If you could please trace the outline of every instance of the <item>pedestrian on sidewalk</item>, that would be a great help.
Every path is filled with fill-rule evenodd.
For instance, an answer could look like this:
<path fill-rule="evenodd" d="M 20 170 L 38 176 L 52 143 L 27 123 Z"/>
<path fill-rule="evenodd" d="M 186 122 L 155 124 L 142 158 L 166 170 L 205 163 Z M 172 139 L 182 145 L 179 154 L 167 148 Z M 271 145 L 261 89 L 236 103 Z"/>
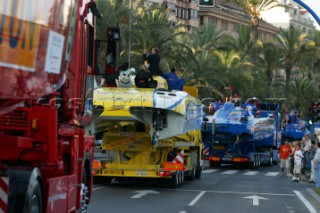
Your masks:
<path fill-rule="evenodd" d="M 292 179 L 293 182 L 299 182 L 300 180 L 301 169 L 303 156 L 299 143 L 300 142 L 296 142 L 298 141 L 294 142 L 295 151 L 294 152 L 294 166 L 293 173 L 294 175 Z"/>
<path fill-rule="evenodd" d="M 302 152 L 304 156 L 304 157 L 303 161 L 305 174 L 308 175 L 311 173 L 311 160 L 310 156 L 311 144 L 311 138 L 310 134 L 306 134 L 303 139 L 304 145 L 303 143 Z"/>
<path fill-rule="evenodd" d="M 286 142 L 280 147 L 280 162 L 281 176 L 283 176 L 285 172 L 288 177 L 290 174 L 290 162 L 289 158 L 291 154 L 291 150 L 292 151 L 288 141 L 284 141 Z"/>
<path fill-rule="evenodd" d="M 311 161 L 311 171 L 309 183 L 315 183 L 314 172 L 314 159 L 317 149 L 317 139 L 315 139 L 311 141 L 310 157 Z"/>
<path fill-rule="evenodd" d="M 314 158 L 314 163 L 315 177 L 316 187 L 319 188 L 320 188 L 320 144 L 318 141 L 317 146 L 318 147 Z"/>

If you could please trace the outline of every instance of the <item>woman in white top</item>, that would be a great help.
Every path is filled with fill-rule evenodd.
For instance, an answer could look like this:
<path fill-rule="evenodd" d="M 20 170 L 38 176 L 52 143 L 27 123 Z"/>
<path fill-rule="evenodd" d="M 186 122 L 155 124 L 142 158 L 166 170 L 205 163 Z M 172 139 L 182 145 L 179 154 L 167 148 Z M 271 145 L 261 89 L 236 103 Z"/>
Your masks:
<path fill-rule="evenodd" d="M 299 142 L 295 141 L 297 142 L 294 142 L 294 149 L 295 147 L 294 154 L 294 166 L 293 173 L 294 175 L 292 179 L 293 182 L 299 182 L 300 180 L 301 169 L 302 163 L 303 154 L 299 145 Z"/>

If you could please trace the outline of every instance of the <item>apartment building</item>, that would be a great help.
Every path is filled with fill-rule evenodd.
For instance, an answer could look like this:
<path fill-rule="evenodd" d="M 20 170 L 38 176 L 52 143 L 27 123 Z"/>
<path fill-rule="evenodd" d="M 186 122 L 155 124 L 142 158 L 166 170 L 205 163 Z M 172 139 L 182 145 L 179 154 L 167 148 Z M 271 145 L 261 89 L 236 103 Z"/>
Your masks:
<path fill-rule="evenodd" d="M 145 0 L 143 4 L 147 7 L 157 5 L 161 5 L 165 8 L 170 10 L 172 14 L 170 18 L 174 23 L 183 23 L 187 30 L 211 23 L 215 24 L 219 30 L 223 31 L 234 36 L 237 36 L 235 29 L 235 25 L 250 25 L 251 23 L 250 17 L 234 5 L 226 3 L 222 0 L 215 0 L 215 4 L 214 7 L 199 7 L 198 4 L 199 0 Z M 261 20 L 259 28 L 260 34 L 259 33 L 260 38 L 265 39 L 271 38 L 278 32 L 278 28 L 270 24 L 263 20 Z"/>
<path fill-rule="evenodd" d="M 262 18 L 266 21 L 272 24 L 277 27 L 285 28 L 286 29 L 290 27 L 297 28 L 301 29 L 303 33 L 311 33 L 315 28 L 314 23 L 309 12 L 301 6 L 293 1 L 291 0 L 280 0 L 278 1 L 282 4 L 286 6 L 285 7 L 281 7 L 273 8 L 269 10 L 262 13 Z"/>
<path fill-rule="evenodd" d="M 170 18 L 172 22 L 177 23 L 181 23 L 185 26 L 186 30 L 190 30 L 189 29 L 198 27 L 199 25 L 198 13 L 199 9 L 198 4 L 198 0 L 145 0 L 144 2 L 144 6 L 149 7 L 151 7 L 155 5 L 161 5 L 163 8 L 171 10 L 171 14 Z"/>
<path fill-rule="evenodd" d="M 226 2 L 222 0 L 214 0 L 215 4 L 214 7 L 206 7 L 200 8 L 199 13 L 199 19 L 200 25 L 205 25 L 209 23 L 217 25 L 217 29 L 234 36 L 237 36 L 235 29 L 235 26 L 239 25 L 243 25 L 250 26 L 251 24 L 251 20 L 250 16 L 245 13 L 236 5 L 231 4 Z M 269 39 L 274 37 L 278 33 L 278 28 L 267 22 L 263 20 L 260 20 L 259 27 L 258 26 L 259 36 L 260 39 Z"/>

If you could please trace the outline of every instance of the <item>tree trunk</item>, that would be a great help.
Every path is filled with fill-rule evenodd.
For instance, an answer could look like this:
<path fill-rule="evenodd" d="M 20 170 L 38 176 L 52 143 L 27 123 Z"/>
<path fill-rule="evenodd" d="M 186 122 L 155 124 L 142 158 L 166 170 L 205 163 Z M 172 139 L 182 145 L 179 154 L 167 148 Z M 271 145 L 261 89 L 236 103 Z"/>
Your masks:
<path fill-rule="evenodd" d="M 258 27 L 259 23 L 259 19 L 260 18 L 256 17 L 252 19 L 252 40 L 254 45 L 255 45 L 259 37 Z M 252 62 L 254 68 L 256 64 L 257 49 L 254 46 L 253 48 L 252 53 Z"/>
<path fill-rule="evenodd" d="M 267 68 L 267 77 L 268 89 L 267 98 L 270 98 L 271 96 L 272 79 L 273 78 L 272 71 L 270 68 Z"/>
<path fill-rule="evenodd" d="M 289 99 L 289 86 L 291 78 L 291 73 L 292 65 L 287 64 L 286 67 L 286 74 L 285 89 L 285 98 L 286 98 L 285 102 L 286 108 L 288 107 Z"/>

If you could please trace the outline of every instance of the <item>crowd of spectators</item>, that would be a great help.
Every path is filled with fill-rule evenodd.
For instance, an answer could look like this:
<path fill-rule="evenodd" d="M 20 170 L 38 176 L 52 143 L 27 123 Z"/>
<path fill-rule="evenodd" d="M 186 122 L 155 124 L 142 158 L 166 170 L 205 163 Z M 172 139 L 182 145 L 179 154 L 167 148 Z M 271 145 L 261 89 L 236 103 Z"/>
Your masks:
<path fill-rule="evenodd" d="M 293 182 L 299 182 L 301 179 L 301 174 L 304 174 L 308 179 L 310 183 L 315 183 L 318 188 L 320 187 L 320 142 L 319 144 L 320 135 L 315 135 L 314 139 L 311 140 L 311 134 L 306 134 L 301 141 L 296 141 L 292 142 L 286 141 L 280 148 L 279 152 L 280 168 L 281 176 L 286 175 L 291 178 Z"/>

